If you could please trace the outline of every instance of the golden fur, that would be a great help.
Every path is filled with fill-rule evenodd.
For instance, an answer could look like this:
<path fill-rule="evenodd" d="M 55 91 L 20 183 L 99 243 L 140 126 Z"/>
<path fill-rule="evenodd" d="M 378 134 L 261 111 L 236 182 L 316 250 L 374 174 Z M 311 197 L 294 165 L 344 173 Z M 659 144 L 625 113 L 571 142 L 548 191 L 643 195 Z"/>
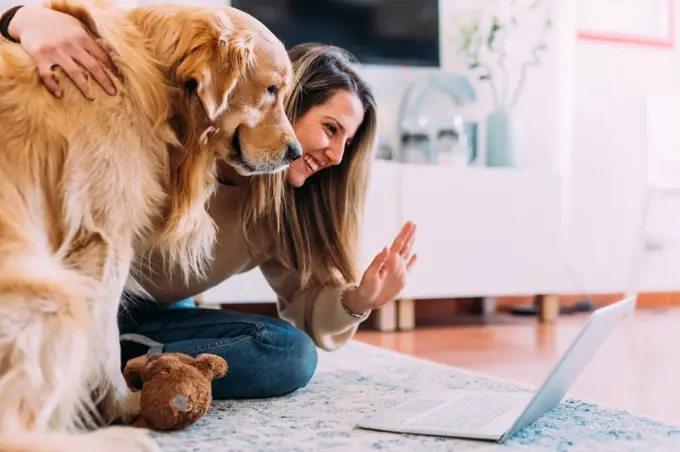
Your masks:
<path fill-rule="evenodd" d="M 98 99 L 89 102 L 59 73 L 64 89 L 64 99 L 54 99 L 41 84 L 32 59 L 16 44 L 0 41 L 0 268 L 0 452 L 57 450 L 138 451 L 157 450 L 142 431 L 118 427 L 77 434 L 121 416 L 124 420 L 138 412 L 138 401 L 127 388 L 121 372 L 116 314 L 132 266 L 151 249 L 159 249 L 187 275 L 202 271 L 210 256 L 216 230 L 205 208 L 216 185 L 215 160 L 221 157 L 243 174 L 280 171 L 300 152 L 282 101 L 290 86 L 291 66 L 283 46 L 268 30 L 250 16 L 230 8 L 149 7 L 123 12 L 56 0 L 49 6 L 79 18 L 107 45 L 125 80 L 117 85 L 118 95 L 110 97 L 91 84 Z"/>

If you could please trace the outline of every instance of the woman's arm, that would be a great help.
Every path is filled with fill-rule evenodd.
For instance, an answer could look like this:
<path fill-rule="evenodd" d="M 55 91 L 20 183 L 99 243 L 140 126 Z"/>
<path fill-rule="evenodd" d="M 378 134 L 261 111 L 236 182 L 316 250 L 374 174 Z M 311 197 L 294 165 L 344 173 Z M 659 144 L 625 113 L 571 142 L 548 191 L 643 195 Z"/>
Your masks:
<path fill-rule="evenodd" d="M 62 94 L 60 86 L 53 76 L 53 67 L 60 66 L 87 98 L 93 99 L 88 90 L 88 72 L 111 96 L 116 93 L 114 85 L 104 68 L 108 68 L 113 74 L 119 74 L 110 57 L 83 24 L 75 18 L 40 5 L 29 5 L 18 8 L 7 24 L 5 38 L 18 42 L 35 61 L 42 81 L 51 92 L 59 98 Z"/>
<path fill-rule="evenodd" d="M 390 248 L 384 248 L 373 260 L 364 273 L 358 286 L 350 285 L 325 286 L 317 284 L 302 289 L 296 272 L 285 268 L 276 258 L 272 259 L 259 266 L 261 271 L 278 296 L 278 305 L 280 316 L 308 334 L 320 348 L 327 350 L 338 349 L 353 337 L 360 323 L 367 318 L 370 312 L 397 298 L 405 286 L 408 273 L 415 263 L 417 257 L 412 252 L 416 229 L 415 223 L 407 222 L 393 242 Z"/>
<path fill-rule="evenodd" d="M 312 285 L 302 289 L 296 272 L 286 269 L 277 259 L 272 259 L 260 265 L 260 269 L 272 288 L 278 294 L 278 309 L 281 317 L 309 335 L 318 347 L 327 350 L 335 350 L 339 348 L 352 338 L 356 332 L 359 324 L 368 316 L 356 317 L 349 314 L 343 306 L 343 296 L 346 291 L 352 291 L 354 286 L 332 286 Z"/>

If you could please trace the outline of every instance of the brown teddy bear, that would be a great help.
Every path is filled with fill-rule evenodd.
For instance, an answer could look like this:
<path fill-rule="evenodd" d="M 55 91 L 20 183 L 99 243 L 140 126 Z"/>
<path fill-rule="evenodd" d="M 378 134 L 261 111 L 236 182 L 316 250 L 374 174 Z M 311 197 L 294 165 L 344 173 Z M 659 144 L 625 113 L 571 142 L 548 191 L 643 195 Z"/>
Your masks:
<path fill-rule="evenodd" d="M 154 354 L 145 363 L 131 362 L 125 367 L 124 374 L 129 387 L 134 390 L 141 390 L 141 408 L 140 417 L 132 425 L 159 431 L 183 429 L 193 424 L 205 414 L 212 401 L 212 380 L 223 377 L 226 373 L 228 368 L 226 361 L 219 356 L 208 354 L 200 355 L 196 358 L 183 354 Z"/>

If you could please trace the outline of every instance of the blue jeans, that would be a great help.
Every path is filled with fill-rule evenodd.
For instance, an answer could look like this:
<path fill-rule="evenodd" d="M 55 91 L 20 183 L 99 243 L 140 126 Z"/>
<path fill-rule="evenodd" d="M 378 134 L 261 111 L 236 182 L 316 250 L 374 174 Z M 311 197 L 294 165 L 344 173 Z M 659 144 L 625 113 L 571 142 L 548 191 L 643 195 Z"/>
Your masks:
<path fill-rule="evenodd" d="M 253 314 L 240 313 L 232 311 L 197 308 L 190 299 L 173 305 L 160 305 L 149 302 L 136 300 L 118 315 L 121 334 L 121 347 L 123 367 L 128 360 L 149 352 L 185 353 L 194 356 L 205 353 L 219 355 L 228 362 L 228 371 L 225 377 L 213 381 L 213 398 L 220 399 L 266 398 L 288 394 L 306 385 L 314 374 L 317 363 L 317 349 L 310 336 L 282 320 Z"/>

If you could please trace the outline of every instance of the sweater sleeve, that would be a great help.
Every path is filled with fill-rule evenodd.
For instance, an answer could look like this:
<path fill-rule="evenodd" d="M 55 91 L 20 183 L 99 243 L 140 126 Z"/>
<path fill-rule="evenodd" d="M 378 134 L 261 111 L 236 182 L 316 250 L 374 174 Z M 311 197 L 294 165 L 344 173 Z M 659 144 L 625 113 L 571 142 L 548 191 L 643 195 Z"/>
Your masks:
<path fill-rule="evenodd" d="M 274 258 L 260 265 L 260 269 L 272 288 L 278 295 L 278 310 L 281 318 L 291 323 L 298 328 L 306 332 L 314 341 L 319 348 L 330 351 L 337 350 L 352 338 L 356 332 L 362 320 L 353 317 L 344 310 L 341 304 L 341 295 L 348 286 L 334 286 L 310 285 L 302 289 L 297 272 L 287 269 Z"/>

